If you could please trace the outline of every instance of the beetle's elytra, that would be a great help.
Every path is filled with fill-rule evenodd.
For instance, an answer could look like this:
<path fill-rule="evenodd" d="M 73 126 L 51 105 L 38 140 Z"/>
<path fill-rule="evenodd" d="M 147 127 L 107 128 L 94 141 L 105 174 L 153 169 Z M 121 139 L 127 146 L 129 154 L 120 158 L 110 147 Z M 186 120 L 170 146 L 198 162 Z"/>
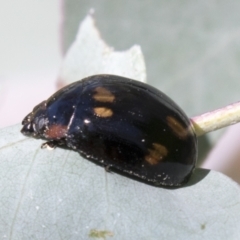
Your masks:
<path fill-rule="evenodd" d="M 21 131 L 24 135 L 47 140 L 44 146 L 69 148 L 79 152 L 83 157 L 97 164 L 105 167 L 109 170 L 139 181 L 156 186 L 177 187 L 187 182 L 195 166 L 197 155 L 197 139 L 191 123 L 185 114 L 173 101 L 160 91 L 144 83 L 118 76 L 110 75 L 95 75 L 73 83 L 59 90 L 48 99 L 35 107 L 22 121 L 23 127 Z"/>

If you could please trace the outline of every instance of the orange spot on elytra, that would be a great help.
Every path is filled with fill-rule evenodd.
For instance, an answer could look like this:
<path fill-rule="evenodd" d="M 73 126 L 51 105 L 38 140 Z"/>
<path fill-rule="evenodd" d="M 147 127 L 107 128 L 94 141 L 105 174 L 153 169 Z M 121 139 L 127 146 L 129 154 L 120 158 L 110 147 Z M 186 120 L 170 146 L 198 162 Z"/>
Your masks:
<path fill-rule="evenodd" d="M 171 129 L 175 135 L 182 139 L 186 138 L 190 132 L 189 132 L 188 128 L 185 128 L 178 120 L 173 117 L 169 116 L 167 116 L 167 123 L 168 125 Z"/>
<path fill-rule="evenodd" d="M 96 101 L 103 102 L 113 102 L 115 98 L 115 97 L 110 91 L 105 88 L 101 87 L 97 87 L 96 89 L 95 87 L 95 92 L 96 92 L 93 96 L 93 97 Z"/>
<path fill-rule="evenodd" d="M 94 110 L 95 115 L 97 115 L 99 117 L 105 117 L 103 118 L 107 117 L 111 117 L 113 115 L 113 111 L 111 109 L 104 107 L 98 107 L 94 108 Z"/>
<path fill-rule="evenodd" d="M 55 139 L 59 139 L 64 137 L 67 131 L 67 126 L 61 125 L 51 125 L 53 126 L 49 126 L 49 127 L 46 131 L 45 133 L 48 138 Z"/>
<path fill-rule="evenodd" d="M 168 153 L 168 151 L 166 147 L 158 143 L 153 143 L 152 146 L 153 144 L 153 149 L 148 149 L 149 153 L 149 155 L 145 156 L 145 159 L 149 164 L 154 165 L 158 164 L 158 163 L 164 159 L 164 157 L 166 157 Z"/>

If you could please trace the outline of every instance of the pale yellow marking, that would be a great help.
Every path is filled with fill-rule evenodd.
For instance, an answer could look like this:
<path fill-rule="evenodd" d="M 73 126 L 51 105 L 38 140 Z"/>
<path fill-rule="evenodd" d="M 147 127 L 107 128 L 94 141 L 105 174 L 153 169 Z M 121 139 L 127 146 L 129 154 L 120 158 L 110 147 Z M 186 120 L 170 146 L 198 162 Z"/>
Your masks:
<path fill-rule="evenodd" d="M 104 117 L 102 118 L 111 117 L 113 115 L 113 111 L 109 108 L 103 107 L 98 107 L 94 108 L 94 110 L 95 115 L 97 115 L 99 117 Z"/>
<path fill-rule="evenodd" d="M 188 128 L 186 128 L 177 120 L 173 117 L 169 116 L 165 119 L 167 119 L 167 123 L 169 127 L 170 127 L 174 134 L 178 136 L 179 138 L 183 139 L 187 137 L 190 132 L 189 132 Z"/>
<path fill-rule="evenodd" d="M 89 237 L 101 239 L 105 239 L 104 240 L 108 237 L 112 237 L 114 236 L 113 232 L 112 232 L 105 230 L 101 230 L 91 229 L 89 235 Z"/>
<path fill-rule="evenodd" d="M 153 144 L 153 149 L 148 149 L 149 153 L 149 155 L 145 156 L 145 159 L 149 164 L 154 165 L 158 164 L 158 163 L 164 159 L 164 157 L 166 157 L 168 153 L 168 151 L 166 147 L 158 143 L 153 143 L 152 146 Z"/>
<path fill-rule="evenodd" d="M 108 90 L 105 88 L 101 87 L 97 87 L 96 89 L 95 87 L 95 92 L 96 92 L 93 96 L 93 97 L 96 101 L 103 102 L 113 102 L 115 100 L 115 96 Z"/>

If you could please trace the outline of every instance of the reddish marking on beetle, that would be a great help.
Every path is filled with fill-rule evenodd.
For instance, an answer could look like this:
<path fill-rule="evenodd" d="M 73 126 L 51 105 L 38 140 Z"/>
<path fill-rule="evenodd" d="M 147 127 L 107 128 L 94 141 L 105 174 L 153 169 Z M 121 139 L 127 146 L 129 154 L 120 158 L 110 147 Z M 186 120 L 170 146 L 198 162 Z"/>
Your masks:
<path fill-rule="evenodd" d="M 49 126 L 45 133 L 46 137 L 52 139 L 59 139 L 65 137 L 65 135 L 67 132 L 67 126 L 61 125 L 52 125 L 50 126 Z"/>
<path fill-rule="evenodd" d="M 103 102 L 113 102 L 115 100 L 115 96 L 108 90 L 106 88 L 100 87 L 96 87 L 94 91 L 97 93 L 93 95 L 93 97 L 96 101 Z"/>
<path fill-rule="evenodd" d="M 188 136 L 190 132 L 189 132 L 188 128 L 185 128 L 178 120 L 171 116 L 167 116 L 167 123 L 168 125 L 176 136 L 177 136 L 181 139 L 184 139 L 188 137 L 186 136 Z"/>
<path fill-rule="evenodd" d="M 166 157 L 168 153 L 168 151 L 166 147 L 158 143 L 153 143 L 152 146 L 153 144 L 153 149 L 148 149 L 149 153 L 149 155 L 147 155 L 146 154 L 145 159 L 149 164 L 154 165 L 158 164 L 160 162 L 165 158 L 163 157 Z"/>
<path fill-rule="evenodd" d="M 111 109 L 104 107 L 96 107 L 95 109 L 94 107 L 94 112 L 96 116 L 105 118 L 107 117 L 111 117 L 113 115 L 113 111 Z"/>

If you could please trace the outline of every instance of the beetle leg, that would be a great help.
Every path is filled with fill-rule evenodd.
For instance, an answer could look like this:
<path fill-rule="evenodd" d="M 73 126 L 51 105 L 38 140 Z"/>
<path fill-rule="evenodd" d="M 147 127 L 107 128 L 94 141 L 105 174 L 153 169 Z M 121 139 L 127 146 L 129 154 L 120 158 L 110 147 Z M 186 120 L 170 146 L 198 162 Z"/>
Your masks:
<path fill-rule="evenodd" d="M 57 145 L 56 141 L 49 141 L 44 143 L 41 145 L 41 147 L 42 149 L 47 148 L 48 150 L 52 150 L 56 148 L 57 146 Z"/>
<path fill-rule="evenodd" d="M 109 165 L 105 166 L 105 171 L 109 173 L 112 173 L 110 169 L 110 167 L 112 166 Z"/>

